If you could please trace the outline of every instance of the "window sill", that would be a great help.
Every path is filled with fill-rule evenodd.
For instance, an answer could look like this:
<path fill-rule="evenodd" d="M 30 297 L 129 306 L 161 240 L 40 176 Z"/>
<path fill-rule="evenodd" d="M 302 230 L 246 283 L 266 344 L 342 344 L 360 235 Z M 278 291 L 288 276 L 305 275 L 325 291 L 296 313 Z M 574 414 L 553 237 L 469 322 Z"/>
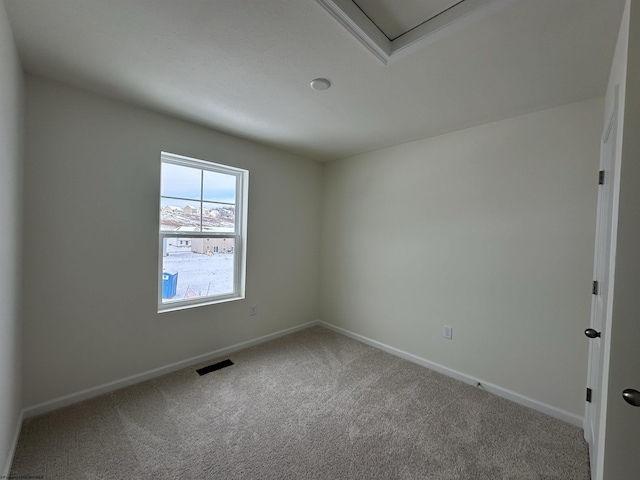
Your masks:
<path fill-rule="evenodd" d="M 211 305 L 229 302 L 238 300 L 242 300 L 246 297 L 243 295 L 232 295 L 234 296 L 220 297 L 206 301 L 188 302 L 190 301 L 179 301 L 158 305 L 158 313 L 165 313 Z"/>

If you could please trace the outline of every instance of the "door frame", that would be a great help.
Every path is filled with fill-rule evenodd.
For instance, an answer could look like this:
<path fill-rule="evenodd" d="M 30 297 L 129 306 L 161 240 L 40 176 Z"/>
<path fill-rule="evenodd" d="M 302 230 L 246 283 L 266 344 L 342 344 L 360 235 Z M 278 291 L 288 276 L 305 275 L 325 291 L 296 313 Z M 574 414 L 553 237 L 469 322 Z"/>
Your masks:
<path fill-rule="evenodd" d="M 615 86 L 613 100 L 605 116 L 605 123 L 600 144 L 600 170 L 605 172 L 605 182 L 610 182 L 611 190 L 605 199 L 599 191 L 597 211 L 596 234 L 594 253 L 594 279 L 606 287 L 606 299 L 605 309 L 602 313 L 602 325 L 596 325 L 596 313 L 598 298 L 593 296 L 590 327 L 601 330 L 601 338 L 590 341 L 587 380 L 587 386 L 592 389 L 594 394 L 593 403 L 586 402 L 584 424 L 584 436 L 589 446 L 589 451 L 592 479 L 601 478 L 598 474 L 602 469 L 606 409 L 610 342 L 610 328 L 612 316 L 614 285 L 616 237 L 620 182 L 619 180 L 620 158 L 619 86 Z M 609 142 L 613 142 L 613 153 L 607 169 L 607 153 Z M 598 439 L 592 428 L 593 416 L 600 420 L 597 429 Z M 600 341 L 599 359 L 594 359 L 595 351 L 594 341 Z M 601 272 L 600 263 L 608 257 L 608 271 Z M 605 233 L 600 232 L 604 227 Z M 598 384 L 598 370 L 600 375 Z M 594 361 L 598 362 L 595 368 Z"/>

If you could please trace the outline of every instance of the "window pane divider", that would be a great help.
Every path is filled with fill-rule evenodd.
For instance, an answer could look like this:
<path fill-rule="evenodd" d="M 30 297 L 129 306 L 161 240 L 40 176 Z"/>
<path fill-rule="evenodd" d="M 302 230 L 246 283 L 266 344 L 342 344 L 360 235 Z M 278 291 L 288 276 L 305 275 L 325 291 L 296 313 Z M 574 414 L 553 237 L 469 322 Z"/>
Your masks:
<path fill-rule="evenodd" d="M 240 234 L 231 233 L 201 232 L 183 232 L 162 231 L 160 234 L 161 238 L 176 237 L 185 237 L 189 238 L 193 237 L 216 238 L 238 238 Z"/>
<path fill-rule="evenodd" d="M 179 197 L 171 196 L 161 196 L 161 199 L 167 199 L 180 200 L 192 202 L 196 203 L 200 202 L 207 203 L 213 203 L 223 205 L 228 205 L 233 206 L 237 205 L 235 203 L 219 201 L 202 199 L 204 200 L 192 198 Z"/>
<path fill-rule="evenodd" d="M 245 169 L 163 152 L 161 152 L 161 164 L 170 164 L 200 170 L 200 198 L 163 195 L 161 185 L 160 200 L 161 209 L 160 216 L 159 241 L 158 312 L 178 311 L 182 309 L 231 301 L 245 298 L 246 267 L 247 221 L 246 215 L 248 198 L 247 191 L 249 172 Z M 209 280 L 196 271 L 196 277 L 183 277 L 185 270 L 180 270 L 180 260 L 167 263 L 163 260 L 173 253 L 188 254 L 222 255 L 231 254 L 233 272 L 220 264 L 221 271 L 231 272 L 233 275 L 220 291 L 225 293 L 209 293 L 208 287 L 203 287 Z M 217 188 L 217 183 L 210 184 L 207 172 L 235 177 L 235 202 L 212 200 L 205 198 L 205 186 L 210 195 L 223 194 Z M 194 212 L 189 213 L 191 220 L 187 217 L 163 217 L 163 208 L 172 206 L 171 201 L 179 203 L 173 207 L 184 208 L 189 205 L 199 210 L 197 217 Z M 217 221 L 209 219 L 204 212 L 205 208 L 210 209 L 232 210 Z M 197 280 L 191 292 L 197 296 L 190 298 L 188 286 L 185 292 L 184 278 Z M 163 218 L 172 219 L 165 226 L 172 228 L 197 228 L 198 231 L 163 229 Z M 226 231 L 209 231 L 202 228 L 222 229 Z M 188 190 L 174 190 L 175 193 L 187 193 Z M 176 298 L 176 288 L 182 289 Z M 227 223 L 231 218 L 233 214 L 233 223 Z M 170 269 L 176 269 L 174 274 Z M 227 239 L 232 241 L 223 243 Z M 181 207 L 184 201 L 185 207 Z M 182 274 L 178 277 L 170 278 Z"/>

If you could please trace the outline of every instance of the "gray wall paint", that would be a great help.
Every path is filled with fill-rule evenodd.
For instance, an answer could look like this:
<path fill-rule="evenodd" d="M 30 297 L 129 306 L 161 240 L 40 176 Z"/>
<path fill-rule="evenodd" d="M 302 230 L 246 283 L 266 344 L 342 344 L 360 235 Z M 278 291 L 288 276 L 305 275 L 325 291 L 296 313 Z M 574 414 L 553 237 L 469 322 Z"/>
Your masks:
<path fill-rule="evenodd" d="M 589 326 L 599 151 L 603 112 L 602 98 L 543 111 L 337 161 L 326 165 L 324 182 L 322 283 L 322 320 L 513 391 L 580 417 L 584 415 L 588 344 L 581 332 Z M 448 341 L 441 337 L 444 324 L 454 326 L 454 340 Z"/>
<path fill-rule="evenodd" d="M 322 165 L 299 157 L 35 77 L 28 77 L 24 263 L 25 374 L 24 403 L 29 406 L 319 318 L 319 291 L 322 295 L 324 320 L 582 417 L 588 346 L 579 332 L 588 326 L 596 195 L 595 175 L 602 118 L 602 99 L 556 108 Z M 156 313 L 157 207 L 160 149 L 234 165 L 251 170 L 247 300 L 160 315 Z M 454 341 L 448 342 L 440 337 L 443 324 L 454 325 Z M 259 316 L 249 317 L 249 305 L 258 305 Z"/>
<path fill-rule="evenodd" d="M 0 1 L 0 226 L 2 226 L 2 248 L 0 252 L 0 344 L 0 475 L 4 474 L 9 467 L 15 434 L 20 413 L 21 369 L 20 365 L 21 349 L 21 337 L 19 315 L 21 273 L 20 268 L 22 219 L 20 198 L 21 194 L 21 169 L 23 112 L 22 69 L 20 65 L 5 10 L 4 2 Z"/>
<path fill-rule="evenodd" d="M 321 205 L 321 165 L 303 158 L 29 75 L 26 82 L 25 222 L 24 261 L 25 380 L 24 403 L 29 406 L 317 319 L 319 312 L 319 218 Z M 157 282 L 160 157 L 161 150 L 250 169 L 246 300 L 162 314 L 157 313 Z M 258 315 L 249 317 L 250 305 L 257 305 Z"/>

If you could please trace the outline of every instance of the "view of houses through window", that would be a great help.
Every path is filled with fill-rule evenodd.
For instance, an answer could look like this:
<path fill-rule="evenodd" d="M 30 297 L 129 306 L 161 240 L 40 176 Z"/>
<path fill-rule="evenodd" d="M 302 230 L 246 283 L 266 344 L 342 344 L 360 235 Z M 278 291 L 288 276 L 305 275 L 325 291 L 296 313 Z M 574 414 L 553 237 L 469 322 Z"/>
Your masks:
<path fill-rule="evenodd" d="M 248 172 L 235 168 L 163 153 L 160 207 L 160 247 L 161 253 L 159 297 L 160 310 L 165 305 L 183 302 L 187 305 L 207 303 L 220 299 L 240 297 L 242 288 L 241 254 L 238 250 L 238 244 L 242 241 L 243 191 Z"/>

